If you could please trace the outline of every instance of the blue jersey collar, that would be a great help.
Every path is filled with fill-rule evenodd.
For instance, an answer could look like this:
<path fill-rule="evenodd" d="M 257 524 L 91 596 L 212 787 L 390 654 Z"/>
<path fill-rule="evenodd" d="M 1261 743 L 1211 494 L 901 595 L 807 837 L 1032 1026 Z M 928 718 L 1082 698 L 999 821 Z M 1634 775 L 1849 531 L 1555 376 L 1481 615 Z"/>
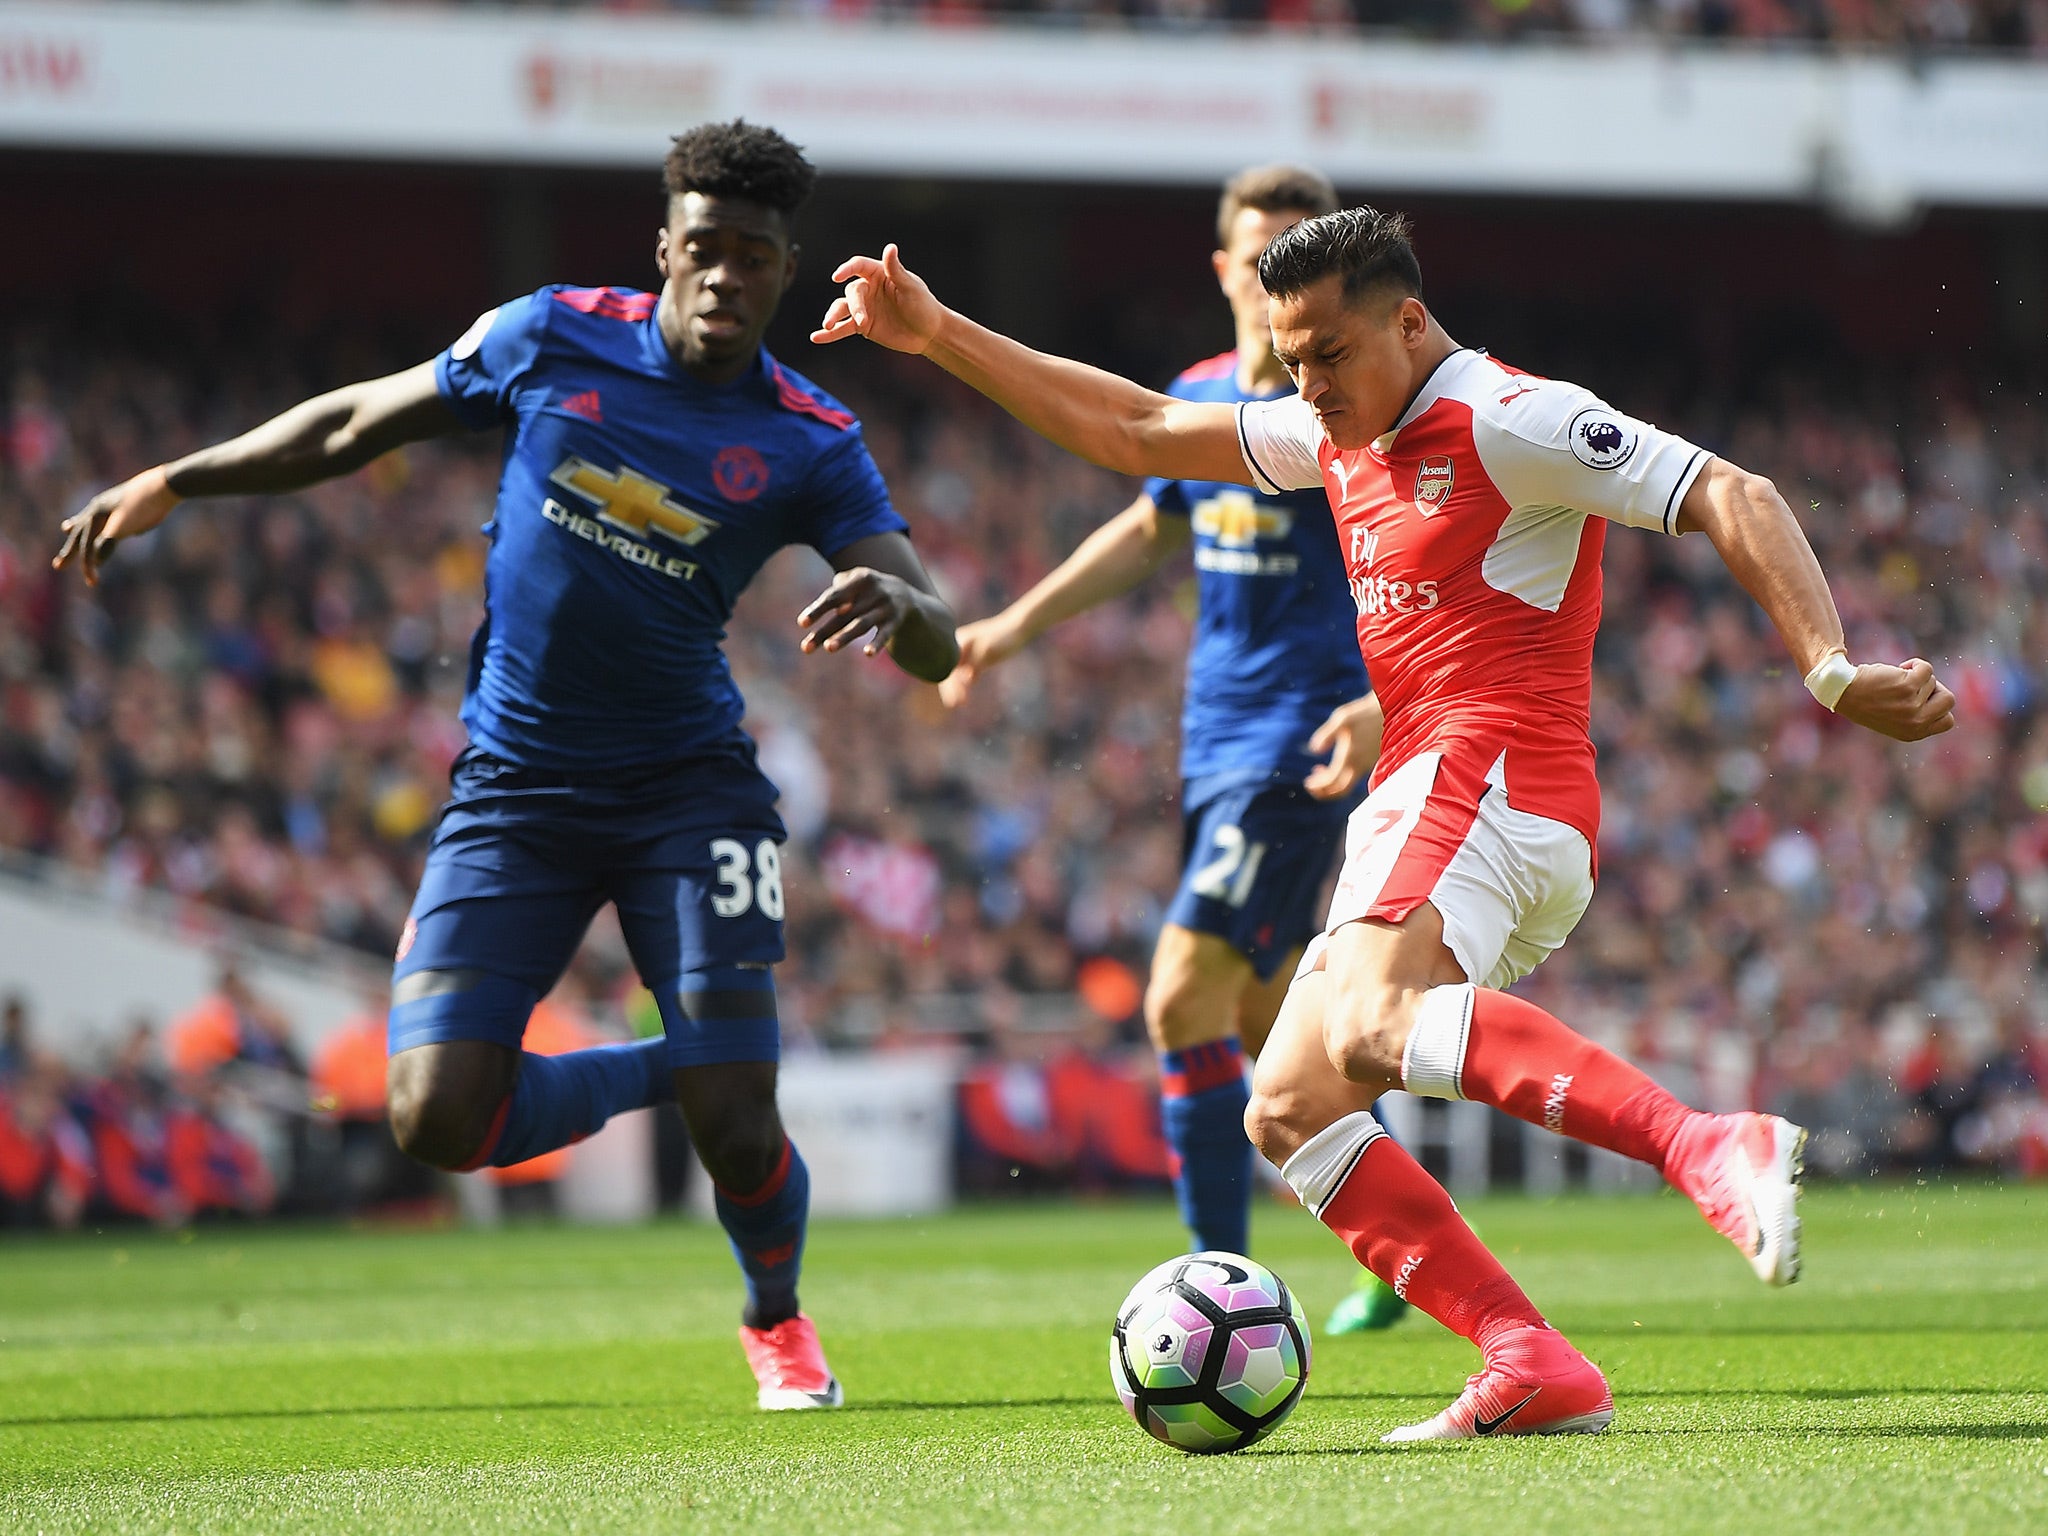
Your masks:
<path fill-rule="evenodd" d="M 650 364 L 675 380 L 710 393 L 723 394 L 763 385 L 769 381 L 771 367 L 765 345 L 758 346 L 752 364 L 746 371 L 727 383 L 708 382 L 691 373 L 667 346 L 660 325 L 658 296 L 657 303 L 645 320 L 641 321 L 643 354 Z"/>

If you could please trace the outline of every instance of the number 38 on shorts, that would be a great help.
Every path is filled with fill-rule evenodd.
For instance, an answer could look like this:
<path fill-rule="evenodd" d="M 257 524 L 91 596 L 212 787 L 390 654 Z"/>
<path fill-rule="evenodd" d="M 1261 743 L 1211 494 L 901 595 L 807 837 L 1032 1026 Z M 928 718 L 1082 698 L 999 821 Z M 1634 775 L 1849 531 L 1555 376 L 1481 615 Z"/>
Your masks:
<path fill-rule="evenodd" d="M 777 923 L 784 918 L 784 897 L 779 847 L 773 839 L 762 837 L 749 848 L 746 842 L 721 836 L 708 845 L 715 864 L 716 885 L 711 894 L 711 906 L 716 917 L 737 918 L 752 910 Z"/>

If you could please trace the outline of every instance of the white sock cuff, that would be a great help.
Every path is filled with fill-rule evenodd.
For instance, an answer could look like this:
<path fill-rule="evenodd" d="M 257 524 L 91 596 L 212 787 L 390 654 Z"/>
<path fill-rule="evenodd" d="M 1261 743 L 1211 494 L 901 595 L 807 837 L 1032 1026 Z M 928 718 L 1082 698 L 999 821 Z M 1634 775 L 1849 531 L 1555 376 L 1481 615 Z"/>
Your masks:
<path fill-rule="evenodd" d="M 1424 993 L 1403 1054 L 1402 1069 L 1403 1087 L 1413 1095 L 1450 1100 L 1463 1100 L 1461 1082 L 1473 1011 L 1475 987 L 1469 983 L 1433 987 Z"/>
<path fill-rule="evenodd" d="M 1281 1174 L 1307 1208 L 1318 1217 L 1344 1183 L 1367 1148 L 1387 1133 L 1371 1113 L 1359 1110 L 1340 1119 L 1304 1143 L 1285 1164 Z"/>

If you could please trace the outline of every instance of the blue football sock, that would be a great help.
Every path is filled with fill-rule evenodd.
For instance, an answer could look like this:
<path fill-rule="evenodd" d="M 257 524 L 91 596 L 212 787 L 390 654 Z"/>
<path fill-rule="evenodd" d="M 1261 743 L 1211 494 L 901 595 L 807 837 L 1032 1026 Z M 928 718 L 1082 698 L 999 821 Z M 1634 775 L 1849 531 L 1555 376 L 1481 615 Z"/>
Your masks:
<path fill-rule="evenodd" d="M 717 1186 L 714 1206 L 745 1277 L 748 1298 L 743 1320 L 753 1328 L 770 1327 L 796 1314 L 798 1281 L 807 1223 L 810 1186 L 807 1165 L 787 1139 L 776 1169 L 756 1191 L 738 1194 Z"/>
<path fill-rule="evenodd" d="M 502 1128 L 482 1161 L 499 1168 L 521 1162 L 595 1134 L 614 1114 L 654 1105 L 674 1096 L 673 1081 L 664 1036 L 627 1043 L 604 1045 L 550 1056 L 522 1052 L 517 1081 L 503 1114 Z"/>
<path fill-rule="evenodd" d="M 1248 1245 L 1254 1155 L 1243 1124 L 1249 1096 L 1241 1047 L 1235 1037 L 1160 1054 L 1164 1135 L 1175 1157 L 1174 1185 L 1182 1217 L 1191 1232 L 1194 1249 L 1246 1253 Z"/>

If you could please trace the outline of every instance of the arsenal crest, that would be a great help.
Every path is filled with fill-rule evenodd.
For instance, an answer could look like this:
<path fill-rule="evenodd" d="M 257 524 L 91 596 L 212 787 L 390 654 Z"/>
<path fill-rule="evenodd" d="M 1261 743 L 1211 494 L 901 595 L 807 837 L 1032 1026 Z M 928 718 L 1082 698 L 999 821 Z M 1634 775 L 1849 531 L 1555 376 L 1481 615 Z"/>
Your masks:
<path fill-rule="evenodd" d="M 1441 509 L 1452 491 L 1454 480 L 1454 462 L 1449 456 L 1433 456 L 1422 460 L 1418 469 L 1414 500 L 1426 516 Z"/>

